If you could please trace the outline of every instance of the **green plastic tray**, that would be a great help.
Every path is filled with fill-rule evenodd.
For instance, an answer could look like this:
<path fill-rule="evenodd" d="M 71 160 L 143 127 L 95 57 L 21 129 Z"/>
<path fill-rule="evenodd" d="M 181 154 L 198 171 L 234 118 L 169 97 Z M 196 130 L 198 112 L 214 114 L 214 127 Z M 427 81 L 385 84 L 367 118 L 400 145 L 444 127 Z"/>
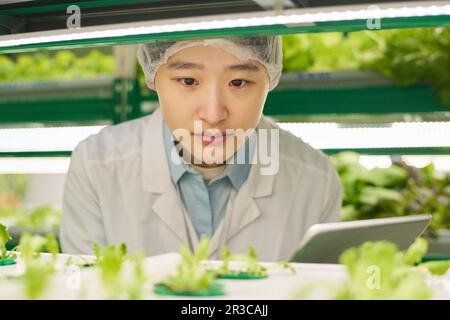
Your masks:
<path fill-rule="evenodd" d="M 268 278 L 268 275 L 256 275 L 248 273 L 242 272 L 238 272 L 240 273 L 235 273 L 219 274 L 218 278 L 221 279 L 227 279 L 246 280 L 252 280 Z"/>
<path fill-rule="evenodd" d="M 0 266 L 13 265 L 16 263 L 15 259 L 11 258 L 6 258 L 8 259 L 0 259 Z"/>
<path fill-rule="evenodd" d="M 154 293 L 165 296 L 174 296 L 172 295 L 181 296 L 219 296 L 224 295 L 224 288 L 223 284 L 217 283 L 213 283 L 210 288 L 198 291 L 180 291 L 180 292 L 172 290 L 162 283 L 158 283 L 154 285 Z"/>

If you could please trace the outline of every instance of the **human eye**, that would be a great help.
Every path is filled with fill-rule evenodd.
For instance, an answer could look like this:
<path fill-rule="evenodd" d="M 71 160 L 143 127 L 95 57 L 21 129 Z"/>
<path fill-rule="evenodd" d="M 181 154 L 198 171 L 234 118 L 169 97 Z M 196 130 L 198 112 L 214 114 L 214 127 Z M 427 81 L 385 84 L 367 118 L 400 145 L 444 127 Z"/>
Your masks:
<path fill-rule="evenodd" d="M 250 82 L 250 81 L 242 79 L 235 79 L 231 81 L 230 82 L 230 86 L 238 88 L 241 88 L 249 84 Z"/>
<path fill-rule="evenodd" d="M 197 84 L 198 86 L 198 81 L 194 80 L 196 79 L 190 78 L 185 77 L 183 78 L 178 78 L 177 81 L 181 83 L 183 85 L 188 87 L 192 87 Z"/>

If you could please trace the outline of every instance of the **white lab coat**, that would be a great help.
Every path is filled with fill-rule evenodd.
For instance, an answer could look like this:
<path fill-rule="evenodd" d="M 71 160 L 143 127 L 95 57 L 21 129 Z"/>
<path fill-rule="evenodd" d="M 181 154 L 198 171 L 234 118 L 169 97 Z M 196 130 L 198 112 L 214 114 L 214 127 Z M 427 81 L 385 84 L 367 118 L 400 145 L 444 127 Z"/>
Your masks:
<path fill-rule="evenodd" d="M 157 109 L 152 115 L 117 125 L 104 128 L 101 132 L 82 141 L 73 152 L 70 166 L 66 179 L 63 206 L 63 218 L 60 234 L 61 245 L 64 253 L 87 254 L 92 253 L 92 244 L 97 241 L 100 245 L 127 243 L 130 254 L 141 252 L 148 255 L 177 251 L 182 243 L 194 248 L 199 244 L 196 234 L 179 194 L 171 181 L 163 143 L 161 110 Z M 229 246 L 234 253 L 245 253 L 249 244 L 256 248 L 259 260 L 266 261 L 287 260 L 294 253 L 307 229 L 313 224 L 339 221 L 342 193 L 337 174 L 328 157 L 288 132 L 280 129 L 279 138 L 279 169 L 276 175 L 262 175 L 260 169 L 261 163 L 252 164 L 248 178 L 238 192 L 232 190 L 223 220 L 211 239 L 211 258 L 217 258 L 223 245 Z M 274 122 L 263 116 L 258 124 L 258 128 L 279 128 Z"/>

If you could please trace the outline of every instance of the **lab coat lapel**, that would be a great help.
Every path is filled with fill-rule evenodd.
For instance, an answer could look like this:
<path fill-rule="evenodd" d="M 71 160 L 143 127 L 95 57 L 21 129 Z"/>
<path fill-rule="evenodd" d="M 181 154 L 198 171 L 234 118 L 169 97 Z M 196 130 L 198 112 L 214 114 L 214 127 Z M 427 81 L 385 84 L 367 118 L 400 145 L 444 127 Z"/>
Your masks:
<path fill-rule="evenodd" d="M 272 193 L 272 189 L 274 176 L 260 176 L 258 166 L 252 166 L 249 177 L 247 182 L 245 182 L 239 191 L 235 199 L 233 207 L 231 211 L 229 227 L 227 238 L 229 240 L 238 234 L 243 229 L 258 219 L 261 215 L 261 211 L 256 202 L 255 198 L 268 196 Z"/>
<path fill-rule="evenodd" d="M 186 230 L 186 226 L 184 218 L 182 214 L 183 210 L 180 203 L 177 192 L 175 188 L 171 183 L 168 186 L 161 195 L 154 203 L 152 207 L 154 211 L 165 223 L 184 243 L 188 243 L 188 236 Z"/>
<path fill-rule="evenodd" d="M 162 130 L 162 114 L 160 109 L 156 109 L 149 119 L 142 138 L 143 144 L 143 153 L 142 157 L 143 161 L 142 165 L 143 179 L 142 183 L 145 191 L 155 193 L 160 195 L 152 205 L 152 209 L 180 240 L 187 244 L 188 236 L 182 209 L 182 205 L 175 187 L 171 181 L 170 174 L 165 152 Z"/>
<path fill-rule="evenodd" d="M 256 198 L 268 196 L 272 194 L 274 179 L 274 174 L 268 175 L 262 175 L 261 172 L 262 167 L 258 156 L 260 141 L 259 135 L 258 135 L 252 162 L 252 166 L 246 181 L 241 187 L 236 196 L 230 217 L 229 228 L 227 235 L 227 241 L 237 235 L 240 231 L 254 222 L 261 216 L 261 211 L 256 202 Z M 262 117 L 258 126 L 258 129 L 265 129 L 270 130 L 265 118 Z M 268 150 L 270 150 L 270 139 L 268 139 Z"/>

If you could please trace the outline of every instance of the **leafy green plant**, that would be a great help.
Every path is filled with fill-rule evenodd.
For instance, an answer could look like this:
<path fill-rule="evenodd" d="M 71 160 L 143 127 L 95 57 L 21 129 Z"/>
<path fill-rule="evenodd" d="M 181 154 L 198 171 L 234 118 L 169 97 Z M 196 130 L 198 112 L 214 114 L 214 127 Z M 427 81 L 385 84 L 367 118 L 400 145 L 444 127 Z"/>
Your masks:
<path fill-rule="evenodd" d="M 258 263 L 256 249 L 252 246 L 248 246 L 248 255 L 233 254 L 229 247 L 223 246 L 221 253 L 221 257 L 222 262 L 219 268 L 215 271 L 214 271 L 219 278 L 236 279 L 257 279 L 266 278 L 268 275 L 268 267 L 265 267 Z M 289 270 L 293 273 L 297 272 L 288 261 L 280 261 L 275 265 Z M 243 263 L 237 267 L 231 268 L 229 263 L 232 261 Z"/>
<path fill-rule="evenodd" d="M 21 199 L 25 196 L 26 191 L 28 187 L 28 180 L 26 176 L 22 174 L 0 174 L 0 213 L 5 210 L 10 210 L 20 204 Z"/>
<path fill-rule="evenodd" d="M 437 28 L 421 28 L 372 31 L 364 31 L 345 33 L 328 33 L 287 35 L 283 36 L 283 72 L 298 71 L 332 71 L 353 70 L 357 69 L 375 71 L 381 74 L 394 79 L 400 85 L 413 85 L 421 83 L 428 83 L 435 87 L 439 92 L 440 99 L 444 106 L 450 106 L 450 77 L 448 71 L 450 67 L 450 27 L 439 27 Z"/>
<path fill-rule="evenodd" d="M 32 53 L 24 53 L 19 55 L 15 59 L 7 55 L 0 55 L 0 82 L 17 82 L 30 81 L 79 79 L 102 76 L 110 76 L 114 74 L 115 68 L 115 62 L 114 57 L 110 54 L 105 54 L 95 48 L 86 54 L 78 56 L 72 51 L 66 50 L 62 50 L 54 52 L 46 50 L 42 50 Z"/>
<path fill-rule="evenodd" d="M 66 261 L 64 265 L 66 266 L 64 267 L 70 267 L 68 266 L 74 265 L 80 267 L 89 268 L 87 267 L 92 267 L 96 266 L 96 262 L 92 261 L 92 260 L 87 258 L 80 255 L 75 255 L 77 256 L 71 255 Z"/>
<path fill-rule="evenodd" d="M 0 224 L 0 260 L 5 259 L 15 259 L 15 255 L 12 253 L 7 251 L 6 247 L 6 243 L 10 240 L 12 240 L 12 238 L 10 235 L 6 226 L 2 224 Z"/>
<path fill-rule="evenodd" d="M 55 271 L 55 265 L 59 248 L 56 240 L 53 235 L 50 234 L 45 237 L 25 233 L 21 238 L 18 247 L 25 269 L 23 276 L 20 277 L 24 281 L 26 294 L 27 298 L 32 299 L 37 299 L 42 296 L 49 283 L 50 277 Z M 42 261 L 40 258 L 40 252 L 49 252 L 53 258 L 49 261 Z"/>
<path fill-rule="evenodd" d="M 141 299 L 145 291 L 145 284 L 148 278 L 144 271 L 143 264 L 143 256 L 136 256 L 129 259 L 132 266 L 132 272 L 130 276 L 125 283 L 125 290 L 124 290 L 127 294 L 128 298 L 132 300 L 137 300 Z"/>
<path fill-rule="evenodd" d="M 55 208 L 50 205 L 43 205 L 29 210 L 24 206 L 20 205 L 18 206 L 7 206 L 0 209 L 0 221 L 7 222 L 12 226 L 30 230 L 30 231 L 37 230 L 53 231 L 59 227 L 62 218 L 62 214 L 61 210 Z"/>
<path fill-rule="evenodd" d="M 406 251 L 404 254 L 404 262 L 408 265 L 412 266 L 416 265 L 421 262 L 423 257 L 424 257 L 427 252 L 428 248 L 428 244 L 426 240 L 420 237 L 416 239 L 416 240 Z"/>
<path fill-rule="evenodd" d="M 428 248 L 427 240 L 419 238 L 406 250 L 401 252 L 394 243 L 387 241 L 366 242 L 360 246 L 348 249 L 341 254 L 339 262 L 347 267 L 348 280 L 338 286 L 327 283 L 313 283 L 301 288 L 293 298 L 309 299 L 314 297 L 314 293 L 324 293 L 330 298 L 346 300 L 369 300 L 406 299 L 410 300 L 421 299 L 429 299 L 432 293 L 425 280 L 424 268 L 428 269 L 433 275 L 441 275 L 447 272 L 449 261 L 433 261 L 422 263 L 423 257 L 426 253 Z"/>
<path fill-rule="evenodd" d="M 16 249 L 20 252 L 22 261 L 26 264 L 34 260 L 39 259 L 41 252 L 47 252 L 51 254 L 53 261 L 56 261 L 57 256 L 59 252 L 59 247 L 58 243 L 53 234 L 50 233 L 45 237 L 38 235 L 33 235 L 27 232 L 22 235 L 20 239 L 19 245 Z"/>
<path fill-rule="evenodd" d="M 96 257 L 96 261 L 87 260 L 80 256 L 70 257 L 66 262 L 66 266 L 73 264 L 83 267 L 95 267 L 99 268 L 101 280 L 106 299 L 130 299 L 134 300 L 141 299 L 145 292 L 145 286 L 148 278 L 143 267 L 143 261 L 144 257 L 142 255 L 130 256 L 127 253 L 127 245 L 123 243 L 116 247 L 115 245 L 109 245 L 103 248 L 96 242 L 93 246 L 93 250 Z"/>
<path fill-rule="evenodd" d="M 401 162 L 394 163 L 391 167 L 383 169 L 379 168 L 368 170 L 359 164 L 359 154 L 351 152 L 342 152 L 331 157 L 338 173 L 344 192 L 341 219 L 345 221 L 351 220 L 368 219 L 428 213 L 432 213 L 433 217 L 431 225 L 428 231 L 432 233 L 439 229 L 450 229 L 450 174 L 440 177 L 435 173 L 434 166 L 430 165 L 420 169 L 409 166 Z"/>
<path fill-rule="evenodd" d="M 424 268 L 426 268 L 430 273 L 434 275 L 439 276 L 443 275 L 447 273 L 449 268 L 450 268 L 450 260 L 446 260 L 442 261 L 430 261 L 419 264 L 419 267 Z"/>
<path fill-rule="evenodd" d="M 197 249 L 193 254 L 188 247 L 184 245 L 180 247 L 180 252 L 182 259 L 175 274 L 167 276 L 161 283 L 155 285 L 155 292 L 158 293 L 165 292 L 174 294 L 191 295 L 198 295 L 223 294 L 222 286 L 214 282 L 215 277 L 214 273 L 209 271 L 202 265 L 202 261 L 208 259 L 210 248 L 210 244 L 209 239 L 205 236 L 203 236 L 200 241 Z"/>
<path fill-rule="evenodd" d="M 293 273 L 296 274 L 296 269 L 291 265 L 292 264 L 286 261 L 280 261 L 276 263 L 278 264 L 278 265 L 285 269 L 287 269 Z"/>
<path fill-rule="evenodd" d="M 397 83 L 401 85 L 413 85 L 419 83 L 427 83 L 436 87 L 439 91 L 440 99 L 446 106 L 450 106 L 450 78 L 448 70 L 450 70 L 450 57 L 448 53 L 450 50 L 450 27 L 441 27 L 437 28 L 424 28 L 404 29 L 400 30 L 373 34 L 382 45 L 382 54 L 376 59 L 366 64 L 362 67 L 377 71 L 389 77 L 396 79 Z"/>
<path fill-rule="evenodd" d="M 30 211 L 29 213 L 18 215 L 16 219 L 16 226 L 21 227 L 35 229 L 53 229 L 59 226 L 61 222 L 62 216 L 62 212 L 55 208 L 50 205 L 42 205 L 44 206 L 39 206 Z"/>
<path fill-rule="evenodd" d="M 33 230 L 38 229 L 43 229 L 48 230 L 55 229 L 61 224 L 62 213 L 61 211 L 49 205 L 44 205 L 31 209 L 28 208 L 21 204 L 21 201 L 25 194 L 28 188 L 28 179 L 26 175 L 18 174 L 2 174 L 0 177 L 0 222 L 7 223 L 12 226 Z"/>
<path fill-rule="evenodd" d="M 101 275 L 101 279 L 108 299 L 116 299 L 120 296 L 121 292 L 122 283 L 121 282 L 121 273 L 122 267 L 126 257 L 127 251 L 126 244 L 122 243 L 116 249 L 116 245 L 110 245 L 105 248 L 101 248 L 97 243 L 95 243 L 93 249 L 97 259 L 96 265 L 100 268 Z"/>
<path fill-rule="evenodd" d="M 228 247 L 224 246 L 222 249 L 221 256 L 222 264 L 218 271 L 218 276 L 222 278 L 239 277 L 239 276 L 244 277 L 260 278 L 267 277 L 267 268 L 258 263 L 256 249 L 252 246 L 248 246 L 248 255 L 241 255 L 239 254 L 233 255 L 231 251 Z M 232 261 L 243 262 L 243 265 L 237 269 L 230 269 L 230 262 Z"/>
<path fill-rule="evenodd" d="M 421 260 L 422 256 L 426 251 L 426 243 L 424 239 L 419 239 L 405 252 L 399 251 L 397 247 L 392 243 L 386 241 L 372 242 L 365 243 L 359 247 L 346 250 L 340 257 L 340 263 L 344 264 L 347 268 L 351 283 L 338 293 L 338 298 L 343 299 L 428 299 L 431 293 L 424 280 L 424 274 L 419 270 L 412 267 Z"/>

